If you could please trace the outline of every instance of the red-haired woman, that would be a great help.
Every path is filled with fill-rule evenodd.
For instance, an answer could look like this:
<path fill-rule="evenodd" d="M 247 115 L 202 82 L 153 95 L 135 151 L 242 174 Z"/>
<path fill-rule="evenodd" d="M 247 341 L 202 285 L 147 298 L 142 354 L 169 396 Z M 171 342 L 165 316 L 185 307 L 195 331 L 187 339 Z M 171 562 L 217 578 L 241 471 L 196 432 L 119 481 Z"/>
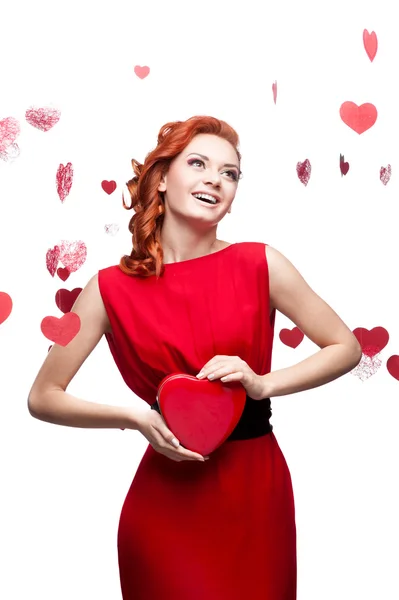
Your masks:
<path fill-rule="evenodd" d="M 81 319 L 80 333 L 65 347 L 53 345 L 29 393 L 29 412 L 38 419 L 75 427 L 136 429 L 150 442 L 122 506 L 118 535 L 118 551 L 123 600 L 294 600 L 296 596 L 296 533 L 294 503 L 290 473 L 271 426 L 270 398 L 320 386 L 349 372 L 360 360 L 361 350 L 355 336 L 333 310 L 309 286 L 289 260 L 277 250 L 262 242 L 231 243 L 217 239 L 217 226 L 233 205 L 241 173 L 237 134 L 228 124 L 213 117 L 199 117 L 167 124 L 160 130 L 157 147 L 147 155 L 143 165 L 133 160 L 134 177 L 127 184 L 134 213 L 129 226 L 133 240 L 133 251 L 116 265 L 102 269 L 88 282 L 72 309 Z M 171 372 L 182 372 L 211 380 L 240 381 L 247 393 L 245 410 L 234 432 L 208 459 L 181 446 L 158 412 L 153 409 L 159 382 Z M 67 393 L 68 384 L 104 334 L 125 383 L 143 401 L 144 410 L 85 402 Z M 320 348 L 319 352 L 294 366 L 270 373 L 275 313 L 278 309 Z"/>

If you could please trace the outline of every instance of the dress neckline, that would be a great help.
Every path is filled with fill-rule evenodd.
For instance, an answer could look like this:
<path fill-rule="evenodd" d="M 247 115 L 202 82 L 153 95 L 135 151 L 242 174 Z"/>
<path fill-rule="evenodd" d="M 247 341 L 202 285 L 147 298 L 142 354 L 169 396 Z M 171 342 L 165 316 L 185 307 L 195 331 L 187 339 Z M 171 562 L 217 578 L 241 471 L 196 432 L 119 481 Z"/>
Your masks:
<path fill-rule="evenodd" d="M 210 258 L 227 251 L 233 247 L 237 245 L 237 243 L 232 243 L 217 251 L 198 257 L 181 261 L 174 262 L 170 263 L 164 263 L 164 267 L 169 269 L 175 267 L 179 265 L 185 265 L 190 264 L 196 261 L 203 261 Z"/>

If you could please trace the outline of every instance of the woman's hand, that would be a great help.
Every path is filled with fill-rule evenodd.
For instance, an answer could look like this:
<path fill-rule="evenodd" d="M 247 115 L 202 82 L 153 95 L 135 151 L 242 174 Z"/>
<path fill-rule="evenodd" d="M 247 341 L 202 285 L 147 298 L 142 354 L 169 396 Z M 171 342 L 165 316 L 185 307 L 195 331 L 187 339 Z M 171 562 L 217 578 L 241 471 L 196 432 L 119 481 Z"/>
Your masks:
<path fill-rule="evenodd" d="M 265 382 L 263 376 L 257 375 L 248 365 L 244 360 L 237 356 L 216 355 L 211 360 L 207 362 L 196 377 L 199 379 L 203 379 L 207 378 L 212 381 L 219 379 L 223 382 L 228 382 L 239 381 L 245 389 L 249 397 L 255 400 L 260 400 L 267 397 Z"/>
<path fill-rule="evenodd" d="M 191 451 L 181 446 L 173 434 L 168 428 L 162 416 L 155 410 L 149 410 L 141 413 L 137 418 L 137 429 L 149 442 L 156 451 L 177 462 L 180 462 L 184 460 L 202 462 L 210 457 L 204 457 L 200 454 Z"/>

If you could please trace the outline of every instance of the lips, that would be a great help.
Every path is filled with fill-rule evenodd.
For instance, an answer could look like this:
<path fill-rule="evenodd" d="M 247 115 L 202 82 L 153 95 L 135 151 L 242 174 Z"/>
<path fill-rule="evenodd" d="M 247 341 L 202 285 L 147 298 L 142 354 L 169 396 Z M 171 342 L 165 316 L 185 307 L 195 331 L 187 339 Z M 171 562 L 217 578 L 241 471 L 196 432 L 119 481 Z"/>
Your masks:
<path fill-rule="evenodd" d="M 210 194 L 209 192 L 193 192 L 191 195 L 197 200 L 200 202 L 202 202 L 205 204 L 209 204 L 209 206 L 215 206 L 218 204 L 220 204 L 220 198 L 214 194 Z M 208 196 L 210 196 L 216 200 L 216 203 L 208 202 L 206 200 L 202 200 L 193 195 L 196 194 L 204 194 Z"/>

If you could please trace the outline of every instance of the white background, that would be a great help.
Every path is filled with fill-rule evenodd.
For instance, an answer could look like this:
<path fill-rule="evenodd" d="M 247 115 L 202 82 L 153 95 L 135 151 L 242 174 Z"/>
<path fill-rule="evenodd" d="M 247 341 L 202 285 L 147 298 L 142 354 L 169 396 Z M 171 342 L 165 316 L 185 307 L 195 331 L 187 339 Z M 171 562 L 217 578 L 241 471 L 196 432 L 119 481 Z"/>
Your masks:
<path fill-rule="evenodd" d="M 57 289 L 83 287 L 99 268 L 118 263 L 121 255 L 132 250 L 127 224 L 133 213 L 121 208 L 121 190 L 132 175 L 130 159 L 144 160 L 163 123 L 205 113 L 226 120 L 240 133 L 243 177 L 232 211 L 220 224 L 218 237 L 232 242 L 248 240 L 267 242 L 288 256 L 313 288 L 351 328 L 383 326 L 390 332 L 390 342 L 379 356 L 381 368 L 365 381 L 351 373 L 323 387 L 272 400 L 274 430 L 292 474 L 296 504 L 298 543 L 298 600 L 399 599 L 398 565 L 398 382 L 387 373 L 386 360 L 399 352 L 397 273 L 399 169 L 397 60 L 399 44 L 392 2 L 290 2 L 163 2 L 38 2 L 9 2 L 3 7 L 0 46 L 0 120 L 12 116 L 20 121 L 19 156 L 11 161 L 0 160 L 0 290 L 13 297 L 13 313 L 0 327 L 0 467 L 1 471 L 0 550 L 1 561 L 0 596 L 8 600 L 111 600 L 120 598 L 116 537 L 120 511 L 129 486 L 148 442 L 137 432 L 63 428 L 32 419 L 27 410 L 27 394 L 51 342 L 42 335 L 39 324 L 46 315 L 62 316 L 54 301 Z M 103 338 L 67 390 L 83 399 L 118 405 L 142 404 L 124 384 Z M 46 252 L 61 240 L 84 240 L 89 250 L 85 265 L 65 282 L 50 276 L 45 265 Z M 272 371 L 297 363 L 319 349 L 307 340 L 294 350 L 279 341 L 279 330 L 295 325 L 277 313 Z M 342 123 L 338 110 L 343 102 L 374 103 L 379 115 L 374 127 L 360 136 Z M 61 121 L 46 133 L 27 124 L 24 112 L 30 107 L 52 106 L 61 110 Z M 73 163 L 74 184 L 63 205 L 56 192 L 55 175 L 60 163 Z M 377 32 L 380 49 L 371 63 L 363 46 L 363 29 Z M 313 171 L 307 188 L 296 177 L 296 163 L 309 158 Z M 386 187 L 379 180 L 379 168 L 392 164 L 392 178 Z M 118 181 L 117 189 L 110 197 L 100 188 L 102 179 Z M 148 65 L 152 72 L 143 81 L 134 74 L 134 65 Z M 339 154 L 351 163 L 347 177 L 340 177 Z M 116 237 L 104 233 L 105 223 L 120 223 Z M 272 82 L 278 85 L 277 105 L 273 103 Z M 169 544 L 160 531 L 158 545 Z"/>

